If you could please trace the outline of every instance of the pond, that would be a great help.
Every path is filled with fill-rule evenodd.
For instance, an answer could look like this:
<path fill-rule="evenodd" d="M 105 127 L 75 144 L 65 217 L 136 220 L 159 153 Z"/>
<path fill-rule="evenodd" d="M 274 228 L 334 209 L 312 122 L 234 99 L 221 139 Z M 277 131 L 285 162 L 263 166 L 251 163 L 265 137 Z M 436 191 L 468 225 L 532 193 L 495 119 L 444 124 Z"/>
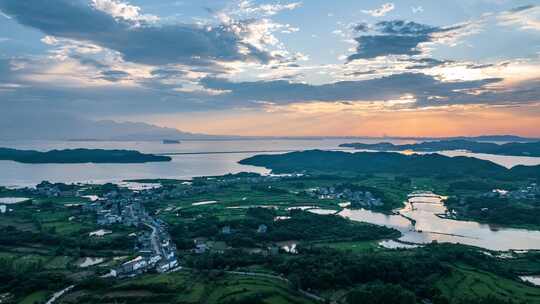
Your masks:
<path fill-rule="evenodd" d="M 505 228 L 469 221 L 461 221 L 437 216 L 446 213 L 447 210 L 439 197 L 417 197 L 411 198 L 403 209 L 399 210 L 399 214 L 387 215 L 362 209 L 355 210 L 351 209 L 345 209 L 338 214 L 352 220 L 372 223 L 398 229 L 403 235 L 399 240 L 406 243 L 423 244 L 435 241 L 439 242 L 458 243 L 485 248 L 490 250 L 505 251 L 513 249 L 515 250 L 540 249 L 540 231 L 521 229 Z M 416 221 L 414 226 L 410 220 Z"/>
<path fill-rule="evenodd" d="M 306 211 L 313 213 L 321 215 L 330 215 L 338 213 L 340 211 L 328 209 L 313 208 L 315 209 L 309 209 Z"/>
<path fill-rule="evenodd" d="M 209 205 L 218 203 L 218 201 L 200 201 L 202 202 L 198 202 L 192 203 L 192 206 L 196 206 Z"/>
<path fill-rule="evenodd" d="M 99 258 L 85 257 L 79 265 L 79 267 L 84 268 L 90 267 L 96 265 L 103 263 L 106 260 L 103 258 Z"/>
<path fill-rule="evenodd" d="M 7 205 L 21 203 L 29 200 L 29 198 L 19 197 L 0 197 L 0 204 L 4 204 Z"/>
<path fill-rule="evenodd" d="M 540 276 L 521 276 L 520 278 L 524 281 L 531 283 L 537 286 L 540 286 Z"/>

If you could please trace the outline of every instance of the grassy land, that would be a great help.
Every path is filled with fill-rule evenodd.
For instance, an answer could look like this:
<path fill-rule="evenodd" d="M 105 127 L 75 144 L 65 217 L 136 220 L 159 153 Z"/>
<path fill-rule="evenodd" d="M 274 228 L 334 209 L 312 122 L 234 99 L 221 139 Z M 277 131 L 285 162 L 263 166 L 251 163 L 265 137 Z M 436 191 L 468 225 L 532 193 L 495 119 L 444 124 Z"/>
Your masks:
<path fill-rule="evenodd" d="M 370 251 L 381 250 L 381 247 L 379 246 L 377 241 L 365 241 L 363 242 L 335 242 L 315 243 L 314 246 L 321 247 L 327 247 L 339 250 L 347 251 L 351 251 L 355 253 Z"/>
<path fill-rule="evenodd" d="M 449 182 L 441 179 L 413 177 L 404 182 L 402 177 L 391 175 L 369 175 L 358 177 L 313 177 L 257 183 L 236 183 L 220 186 L 215 190 L 174 199 L 159 199 L 146 204 L 146 208 L 168 223 L 170 232 L 179 249 L 182 264 L 197 268 L 196 264 L 189 264 L 190 259 L 218 266 L 199 267 L 200 272 L 185 271 L 164 275 L 149 274 L 133 279 L 109 281 L 105 282 L 95 278 L 96 271 L 110 268 L 114 256 L 133 254 L 131 242 L 121 250 L 116 250 L 122 240 L 126 241 L 130 230 L 117 226 L 109 228 L 115 233 L 99 239 L 88 237 L 88 232 L 98 229 L 94 215 L 64 205 L 80 201 L 71 198 L 51 199 L 34 198 L 32 202 L 13 205 L 14 211 L 0 218 L 0 227 L 13 226 L 23 235 L 48 235 L 52 240 L 63 239 L 67 242 L 55 243 L 39 238 L 32 238 L 33 242 L 0 243 L 0 260 L 14 261 L 15 269 L 34 264 L 41 274 L 61 273 L 74 280 L 80 287 L 61 299 L 59 303 L 234 303 L 311 303 L 311 301 L 298 293 L 286 282 L 277 278 L 235 275 L 216 269 L 274 274 L 279 273 L 287 274 L 288 267 L 280 268 L 272 267 L 295 259 L 300 263 L 310 255 L 303 251 L 298 254 L 274 253 L 270 256 L 254 254 L 250 257 L 246 254 L 252 249 L 265 250 L 284 238 L 298 241 L 301 246 L 319 250 L 324 246 L 335 250 L 327 255 L 352 254 L 367 262 L 352 269 L 338 263 L 349 264 L 342 259 L 326 263 L 331 256 L 312 254 L 313 267 L 323 265 L 309 277 L 321 276 L 321 281 L 328 281 L 327 274 L 336 271 L 330 278 L 337 280 L 347 273 L 338 269 L 348 269 L 350 273 L 363 273 L 367 279 L 348 284 L 314 291 L 331 299 L 344 299 L 348 292 L 369 282 L 377 274 L 386 273 L 391 278 L 380 276 L 388 282 L 402 284 L 410 275 L 409 270 L 420 273 L 422 267 L 433 269 L 430 257 L 453 269 L 449 275 L 442 271 L 431 277 L 421 276 L 407 287 L 421 297 L 424 291 L 412 288 L 420 284 L 439 289 L 447 299 L 468 299 L 491 295 L 503 300 L 512 299 L 529 303 L 540 303 L 540 289 L 512 280 L 512 275 L 540 274 L 540 258 L 535 253 L 515 254 L 512 259 L 480 260 L 493 268 L 471 263 L 455 266 L 457 262 L 436 258 L 429 252 L 416 256 L 422 249 L 415 249 L 400 251 L 381 248 L 371 232 L 366 233 L 372 238 L 353 238 L 336 232 L 353 233 L 353 226 L 340 226 L 324 221 L 306 220 L 301 227 L 294 219 L 299 216 L 289 211 L 290 207 L 309 206 L 340 211 L 342 200 L 320 199 L 307 195 L 304 190 L 316 187 L 326 187 L 344 183 L 373 188 L 383 193 L 390 203 L 384 206 L 388 210 L 399 207 L 409 192 L 415 189 L 427 189 L 445 195 L 450 193 Z M 60 288 L 37 284 L 36 288 L 17 294 L 17 300 L 27 303 L 39 302 Z M 204 238 L 205 243 L 221 245 L 209 255 L 198 255 L 191 253 L 194 238 Z M 76 266 L 86 256 L 107 258 L 104 264 L 88 269 L 82 269 Z M 270 238 L 279 227 L 290 233 L 296 228 L 309 234 L 300 239 L 284 233 L 277 235 L 283 238 Z M 292 223 L 289 228 L 281 221 L 274 221 L 274 216 L 293 216 Z M 266 223 L 269 229 L 263 236 L 256 233 L 259 223 Z M 257 206 L 275 206 L 268 219 L 264 213 L 268 209 L 248 209 Z M 228 236 L 221 234 L 221 227 L 229 224 L 235 232 Z M 190 187 L 173 180 L 166 180 L 164 184 L 173 187 Z M 214 204 L 193 206 L 193 202 L 218 201 Z M 297 263 L 299 273 L 306 273 L 309 268 Z M 381 260 L 387 261 L 375 270 L 369 268 Z M 417 257 L 425 259 L 427 264 L 413 264 Z M 218 177 L 201 183 L 217 183 Z M 395 279 L 395 272 L 404 273 L 400 279 Z M 508 278 L 497 275 L 505 272 L 509 274 Z M 28 278 L 34 277 L 32 271 L 27 271 Z M 451 246 L 440 250 L 452 251 Z M 470 249 L 483 256 L 477 249 Z"/>
<path fill-rule="evenodd" d="M 447 298 L 452 299 L 456 302 L 461 299 L 464 300 L 490 296 L 502 300 L 512 300 L 523 301 L 526 303 L 540 303 L 540 288 L 531 287 L 519 282 L 508 279 L 486 272 L 463 266 L 456 266 L 449 277 L 444 278 L 435 284 Z"/>
<path fill-rule="evenodd" d="M 294 303 L 301 304 L 313 302 L 290 288 L 286 282 L 276 279 L 261 277 L 212 273 L 203 275 L 186 271 L 164 275 L 148 275 L 135 279 L 118 283 L 110 287 L 89 291 L 83 289 L 72 293 L 64 298 L 60 303 L 188 303 L 204 303 L 208 304 L 221 303 L 255 303 L 279 304 Z"/>
<path fill-rule="evenodd" d="M 19 304 L 28 304 L 43 303 L 47 301 L 50 295 L 50 293 L 46 291 L 38 291 L 29 295 L 22 300 Z"/>

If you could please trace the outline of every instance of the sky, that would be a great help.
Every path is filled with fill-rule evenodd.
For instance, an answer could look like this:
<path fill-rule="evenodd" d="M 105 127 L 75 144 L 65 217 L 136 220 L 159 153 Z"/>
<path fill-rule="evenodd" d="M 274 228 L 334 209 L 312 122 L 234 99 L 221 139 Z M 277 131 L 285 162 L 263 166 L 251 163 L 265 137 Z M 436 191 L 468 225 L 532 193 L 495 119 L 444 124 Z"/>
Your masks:
<path fill-rule="evenodd" d="M 416 0 L 383 1 L 369 0 L 293 0 L 289 1 L 233 0 L 0 0 L 0 119 L 16 133 L 18 124 L 45 126 L 59 121 L 88 120 L 96 121 L 143 122 L 197 133 L 261 136 L 442 136 L 505 134 L 540 137 L 540 0 L 458 0 L 450 1 Z"/>

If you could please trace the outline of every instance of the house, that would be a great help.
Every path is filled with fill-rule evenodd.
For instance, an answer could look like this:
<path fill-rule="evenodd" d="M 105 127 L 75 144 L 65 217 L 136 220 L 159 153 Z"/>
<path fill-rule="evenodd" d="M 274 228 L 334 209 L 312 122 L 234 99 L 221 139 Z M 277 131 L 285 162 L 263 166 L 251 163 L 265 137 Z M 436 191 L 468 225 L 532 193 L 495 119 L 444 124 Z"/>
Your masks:
<path fill-rule="evenodd" d="M 106 214 L 98 214 L 97 224 L 102 226 L 106 226 L 111 225 L 122 222 L 122 217 L 112 214 L 108 213 Z"/>
<path fill-rule="evenodd" d="M 258 233 L 262 233 L 262 234 L 266 233 L 268 228 L 265 224 L 260 224 L 262 225 L 259 225 L 257 232 Z"/>
<path fill-rule="evenodd" d="M 112 231 L 108 230 L 100 229 L 101 230 L 94 231 L 89 233 L 90 238 L 91 237 L 95 236 L 98 237 L 102 237 L 108 234 L 112 234 Z"/>
<path fill-rule="evenodd" d="M 221 233 L 224 234 L 231 234 L 231 227 L 229 226 L 224 226 L 222 229 Z"/>
<path fill-rule="evenodd" d="M 192 251 L 197 254 L 202 254 L 204 253 L 209 249 L 207 245 L 203 243 L 199 244 L 195 244 L 195 249 Z"/>
<path fill-rule="evenodd" d="M 125 276 L 130 277 L 142 273 L 146 271 L 148 266 L 148 261 L 147 259 L 142 257 L 143 256 L 139 256 L 134 259 L 124 263 L 124 264 L 120 265 L 116 270 L 117 275 L 120 276 Z"/>

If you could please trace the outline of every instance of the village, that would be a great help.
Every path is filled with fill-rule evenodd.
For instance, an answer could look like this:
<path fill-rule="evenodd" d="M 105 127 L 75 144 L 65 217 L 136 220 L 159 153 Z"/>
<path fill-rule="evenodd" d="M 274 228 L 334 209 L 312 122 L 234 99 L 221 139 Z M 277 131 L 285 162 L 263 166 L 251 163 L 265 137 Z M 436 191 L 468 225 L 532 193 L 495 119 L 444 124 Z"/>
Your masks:
<path fill-rule="evenodd" d="M 340 199 L 349 201 L 352 207 L 371 208 L 379 207 L 383 205 L 383 201 L 379 198 L 375 197 L 370 191 L 355 190 L 343 185 L 338 185 L 330 187 L 320 187 L 308 190 L 310 196 L 319 198 L 320 199 Z"/>
<path fill-rule="evenodd" d="M 490 192 L 485 193 L 481 195 L 482 197 L 493 198 L 508 198 L 514 200 L 533 200 L 540 196 L 540 187 L 536 183 L 532 183 L 525 186 L 520 187 L 518 190 L 510 191 L 499 189 L 495 189 Z"/>
<path fill-rule="evenodd" d="M 80 197 L 91 201 L 87 203 L 69 203 L 65 206 L 81 208 L 83 212 L 95 215 L 96 223 L 101 229 L 89 233 L 90 237 L 102 237 L 112 233 L 115 224 L 137 229 L 129 235 L 136 239 L 133 251 L 133 258 L 113 268 L 103 277 L 134 277 L 150 271 L 162 273 L 180 268 L 177 249 L 168 231 L 168 225 L 162 220 L 152 215 L 144 208 L 145 204 L 162 200 L 179 199 L 193 196 L 199 194 L 209 194 L 229 185 L 240 183 L 257 184 L 266 182 L 279 181 L 285 178 L 294 178 L 294 176 L 263 176 L 256 174 L 241 174 L 237 176 L 225 176 L 218 179 L 210 177 L 201 179 L 197 181 L 185 181 L 177 185 L 165 187 L 159 184 L 137 190 L 130 189 L 113 184 L 107 185 L 100 195 L 88 194 L 89 185 L 42 182 L 35 187 L 22 188 L 17 190 L 29 196 L 34 196 L 50 198 L 63 198 Z M 195 239 L 192 252 L 196 254 L 201 254 L 210 250 L 220 252 L 220 246 L 200 239 Z M 235 230 L 229 226 L 225 226 L 221 228 L 221 235 L 235 234 Z M 264 234 L 268 228 L 262 224 L 256 232 Z M 272 248 L 275 252 L 278 248 Z"/>
<path fill-rule="evenodd" d="M 92 203 L 84 205 L 83 210 L 93 212 L 97 215 L 97 224 L 104 227 L 119 224 L 130 227 L 136 227 L 140 231 L 136 233 L 137 239 L 135 249 L 137 257 L 111 270 L 109 276 L 120 277 L 132 277 L 146 272 L 150 270 L 155 270 L 158 272 L 166 272 L 178 266 L 178 260 L 176 248 L 167 231 L 167 224 L 159 219 L 156 219 L 149 215 L 143 206 L 143 199 L 139 198 L 134 192 L 118 192 L 114 191 L 106 194 L 104 198 L 98 199 Z"/>

